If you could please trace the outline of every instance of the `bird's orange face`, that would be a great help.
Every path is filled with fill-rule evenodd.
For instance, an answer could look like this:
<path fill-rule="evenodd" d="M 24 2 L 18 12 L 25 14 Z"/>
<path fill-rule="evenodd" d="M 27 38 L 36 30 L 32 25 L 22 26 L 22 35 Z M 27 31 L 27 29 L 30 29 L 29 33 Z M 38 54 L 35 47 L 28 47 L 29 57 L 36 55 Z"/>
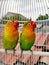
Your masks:
<path fill-rule="evenodd" d="M 36 23 L 33 21 L 29 21 L 31 22 L 26 22 L 23 27 L 23 29 L 26 28 L 27 29 L 28 28 L 33 31 L 34 31 L 36 27 Z"/>
<path fill-rule="evenodd" d="M 30 22 L 26 22 L 28 23 L 25 23 L 22 29 L 22 36 L 25 40 L 26 39 L 30 41 L 34 38 L 35 38 L 35 34 L 33 24 L 32 26 Z M 32 37 L 33 37 L 33 38 L 32 39 Z"/>
<path fill-rule="evenodd" d="M 8 40 L 13 40 L 17 38 L 17 35 L 19 35 L 18 30 L 17 28 L 19 24 L 18 23 L 17 21 L 9 20 L 6 24 L 4 28 L 4 34 Z"/>

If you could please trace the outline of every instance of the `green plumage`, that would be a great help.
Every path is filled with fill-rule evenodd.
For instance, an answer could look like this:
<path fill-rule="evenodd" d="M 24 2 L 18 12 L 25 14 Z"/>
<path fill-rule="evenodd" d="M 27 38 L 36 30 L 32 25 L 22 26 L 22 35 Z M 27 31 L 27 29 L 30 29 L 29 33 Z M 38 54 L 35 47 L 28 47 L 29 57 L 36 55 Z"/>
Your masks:
<path fill-rule="evenodd" d="M 19 39 L 12 41 L 10 41 L 6 39 L 4 35 L 3 36 L 3 45 L 2 43 L 3 48 L 8 50 L 13 49 L 16 47 L 18 40 Z"/>
<path fill-rule="evenodd" d="M 20 45 L 21 49 L 26 51 L 31 49 L 32 45 L 33 46 L 35 39 L 35 38 L 31 41 L 28 40 L 23 38 L 22 34 L 21 32 L 20 39 Z"/>

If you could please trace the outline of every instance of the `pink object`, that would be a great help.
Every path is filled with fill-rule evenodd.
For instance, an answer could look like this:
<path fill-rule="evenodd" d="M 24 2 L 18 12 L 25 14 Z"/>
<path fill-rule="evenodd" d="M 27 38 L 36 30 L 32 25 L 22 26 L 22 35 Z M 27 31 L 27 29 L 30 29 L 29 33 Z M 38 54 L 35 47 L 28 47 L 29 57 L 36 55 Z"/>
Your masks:
<path fill-rule="evenodd" d="M 48 35 L 46 34 L 42 34 L 40 38 L 39 39 L 41 40 L 38 41 L 37 46 L 39 45 L 43 45 L 44 43 L 47 39 Z M 39 57 L 40 56 L 35 56 L 34 54 L 33 58 L 33 62 L 34 62 L 33 65 L 38 61 Z M 35 51 L 42 51 L 42 49 L 37 49 L 35 46 Z M 36 44 L 36 43 L 35 42 L 35 44 Z M 32 49 L 33 51 L 33 48 Z M 35 59 L 36 60 L 34 60 L 34 59 Z"/>

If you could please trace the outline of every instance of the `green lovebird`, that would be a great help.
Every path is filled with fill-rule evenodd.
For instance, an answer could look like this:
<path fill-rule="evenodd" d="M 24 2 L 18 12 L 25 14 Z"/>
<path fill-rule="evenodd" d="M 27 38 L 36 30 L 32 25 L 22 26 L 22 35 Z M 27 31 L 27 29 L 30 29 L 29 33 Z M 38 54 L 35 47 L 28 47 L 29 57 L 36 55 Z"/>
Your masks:
<path fill-rule="evenodd" d="M 10 50 L 15 48 L 18 42 L 19 36 L 18 28 L 19 22 L 16 20 L 11 20 L 7 21 L 7 23 L 5 25 L 3 35 L 3 44 L 2 45 L 5 50 Z"/>
<path fill-rule="evenodd" d="M 24 24 L 22 29 L 22 33 L 20 35 L 20 47 L 21 49 L 26 51 L 31 49 L 31 48 L 33 45 L 35 41 L 36 36 L 35 32 L 36 24 L 34 21 L 30 21 L 30 22 Z"/>

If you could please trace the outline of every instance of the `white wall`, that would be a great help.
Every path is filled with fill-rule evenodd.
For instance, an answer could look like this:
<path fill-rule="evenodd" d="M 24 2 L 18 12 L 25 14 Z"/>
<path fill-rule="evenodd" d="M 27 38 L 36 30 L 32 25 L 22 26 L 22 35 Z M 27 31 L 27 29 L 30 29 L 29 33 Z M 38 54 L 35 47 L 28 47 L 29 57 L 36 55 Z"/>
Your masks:
<path fill-rule="evenodd" d="M 13 12 L 20 13 L 29 18 L 31 17 L 34 21 L 39 15 L 39 14 L 43 14 L 48 13 L 48 11 L 47 7 L 49 6 L 48 1 L 49 0 L 0 0 L 0 18 L 6 14 L 8 12 Z"/>

